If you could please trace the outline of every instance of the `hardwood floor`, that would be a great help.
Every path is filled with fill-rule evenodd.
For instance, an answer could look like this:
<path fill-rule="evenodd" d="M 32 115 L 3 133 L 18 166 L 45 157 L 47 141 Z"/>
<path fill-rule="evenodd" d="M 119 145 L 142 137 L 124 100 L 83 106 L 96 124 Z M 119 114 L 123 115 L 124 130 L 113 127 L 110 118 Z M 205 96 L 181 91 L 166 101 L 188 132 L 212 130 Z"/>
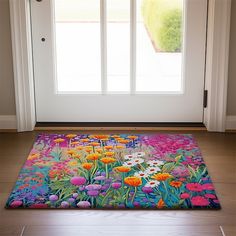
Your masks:
<path fill-rule="evenodd" d="M 162 236 L 166 235 L 175 236 L 179 235 L 188 236 L 214 236 L 222 235 L 231 236 L 236 236 L 236 133 L 208 133 L 204 131 L 191 131 L 194 135 L 200 147 L 209 172 L 212 178 L 219 198 L 222 206 L 221 210 L 196 211 L 176 210 L 166 210 L 162 211 L 154 210 L 137 210 L 129 211 L 121 210 L 117 211 L 111 210 L 8 210 L 3 208 L 10 192 L 13 187 L 19 172 L 31 148 L 37 133 L 38 132 L 16 133 L 0 133 L 0 235 L 46 236 L 49 235 L 66 236 L 75 235 L 80 236 L 111 235 L 115 236 L 120 235 L 129 235 L 144 236 L 155 235 Z M 123 133 L 120 130 L 112 133 Z M 110 131 L 104 131 L 101 133 L 107 133 Z M 83 133 L 93 133 L 92 131 L 86 132 Z M 220 232 L 223 228 L 224 233 Z M 136 131 L 134 133 L 140 133 Z"/>

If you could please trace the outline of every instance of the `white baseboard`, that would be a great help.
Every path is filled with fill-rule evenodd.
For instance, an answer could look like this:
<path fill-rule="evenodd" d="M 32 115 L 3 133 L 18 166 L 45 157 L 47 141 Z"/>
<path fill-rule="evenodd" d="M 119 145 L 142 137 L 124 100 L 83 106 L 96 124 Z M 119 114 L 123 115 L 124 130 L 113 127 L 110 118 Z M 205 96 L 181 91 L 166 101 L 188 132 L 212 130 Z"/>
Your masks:
<path fill-rule="evenodd" d="M 0 129 L 17 129 L 17 127 L 16 116 L 14 115 L 0 115 Z"/>
<path fill-rule="evenodd" d="M 236 116 L 227 116 L 226 119 L 226 129 L 229 130 L 236 130 Z"/>

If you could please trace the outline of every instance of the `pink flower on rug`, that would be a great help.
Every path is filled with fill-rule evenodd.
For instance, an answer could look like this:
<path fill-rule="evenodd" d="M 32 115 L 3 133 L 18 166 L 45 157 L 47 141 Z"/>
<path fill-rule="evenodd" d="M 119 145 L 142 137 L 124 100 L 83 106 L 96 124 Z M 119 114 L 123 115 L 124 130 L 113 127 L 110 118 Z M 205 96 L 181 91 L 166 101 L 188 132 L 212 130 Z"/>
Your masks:
<path fill-rule="evenodd" d="M 190 195 L 187 193 L 182 193 L 180 196 L 181 199 L 186 199 L 190 198 Z"/>
<path fill-rule="evenodd" d="M 86 183 L 86 179 L 83 177 L 80 176 L 76 176 L 71 178 L 70 183 L 77 186 L 82 185 Z"/>
<path fill-rule="evenodd" d="M 48 208 L 48 205 L 43 203 L 35 203 L 37 204 L 33 204 L 28 208 Z"/>
<path fill-rule="evenodd" d="M 212 194 L 205 194 L 204 196 L 207 198 L 212 199 L 216 199 L 216 195 Z"/>
<path fill-rule="evenodd" d="M 219 204 L 219 200 L 218 199 L 214 199 L 213 201 L 218 204 Z"/>
<path fill-rule="evenodd" d="M 207 199 L 201 196 L 194 196 L 196 197 L 192 197 L 191 202 L 193 206 L 208 206 L 210 203 Z"/>
<path fill-rule="evenodd" d="M 203 190 L 202 185 L 198 183 L 190 183 L 186 184 L 186 187 L 189 191 L 200 192 Z"/>
<path fill-rule="evenodd" d="M 13 201 L 10 205 L 12 208 L 16 208 L 21 206 L 23 203 L 23 202 L 19 200 L 17 200 Z"/>
<path fill-rule="evenodd" d="M 207 184 L 203 184 L 202 187 L 203 190 L 214 190 L 214 186 L 210 183 L 205 183 Z"/>
<path fill-rule="evenodd" d="M 179 181 L 184 182 L 186 181 L 186 178 L 179 178 Z"/>

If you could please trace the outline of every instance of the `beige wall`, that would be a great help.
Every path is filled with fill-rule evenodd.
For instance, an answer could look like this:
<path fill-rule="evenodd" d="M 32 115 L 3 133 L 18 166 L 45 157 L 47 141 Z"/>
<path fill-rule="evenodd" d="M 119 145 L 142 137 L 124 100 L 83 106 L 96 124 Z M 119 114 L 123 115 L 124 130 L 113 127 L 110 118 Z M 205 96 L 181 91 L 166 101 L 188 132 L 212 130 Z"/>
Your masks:
<path fill-rule="evenodd" d="M 228 99 L 227 114 L 230 115 L 235 115 L 236 117 L 236 1 L 234 0 L 232 1 L 231 16 L 231 23 L 230 42 L 230 46 L 229 51 L 230 49 L 229 58 L 229 72 L 228 91 Z"/>
<path fill-rule="evenodd" d="M 11 115 L 15 114 L 14 88 L 13 81 L 12 56 L 11 45 L 10 27 L 9 6 L 9 0 L 0 0 L 0 115 Z M 232 1 L 231 24 L 230 50 L 229 67 L 228 98 L 227 113 L 229 115 L 236 115 L 236 1 Z"/>
<path fill-rule="evenodd" d="M 9 8 L 9 4 L 8 0 L 0 0 L 0 115 L 14 115 L 15 113 L 15 108 L 14 87 L 13 78 L 12 57 L 11 42 L 10 23 Z"/>

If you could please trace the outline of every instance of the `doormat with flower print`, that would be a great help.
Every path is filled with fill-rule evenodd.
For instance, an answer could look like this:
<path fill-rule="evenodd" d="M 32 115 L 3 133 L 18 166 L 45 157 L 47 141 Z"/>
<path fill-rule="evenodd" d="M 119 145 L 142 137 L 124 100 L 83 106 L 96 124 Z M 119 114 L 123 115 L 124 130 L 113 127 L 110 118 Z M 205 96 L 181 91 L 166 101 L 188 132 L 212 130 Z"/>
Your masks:
<path fill-rule="evenodd" d="M 211 180 L 198 147 L 192 135 L 186 134 L 126 135 L 92 135 L 70 134 L 40 134 L 37 139 L 20 173 L 15 186 L 6 204 L 6 208 L 66 208 L 131 209 L 219 209 L 220 205 Z"/>

